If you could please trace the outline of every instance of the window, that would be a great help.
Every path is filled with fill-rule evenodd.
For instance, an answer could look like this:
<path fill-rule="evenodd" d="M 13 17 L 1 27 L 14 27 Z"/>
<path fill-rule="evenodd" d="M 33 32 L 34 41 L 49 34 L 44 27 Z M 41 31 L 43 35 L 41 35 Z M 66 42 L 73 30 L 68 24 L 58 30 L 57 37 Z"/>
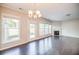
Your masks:
<path fill-rule="evenodd" d="M 34 38 L 35 36 L 35 35 L 36 31 L 35 33 L 36 28 L 35 24 L 30 24 L 30 39 Z"/>
<path fill-rule="evenodd" d="M 49 32 L 49 28 L 48 24 L 45 24 L 45 34 L 49 34 L 49 33 L 48 30 Z"/>
<path fill-rule="evenodd" d="M 2 43 L 6 43 L 16 41 L 14 40 L 19 40 L 20 38 L 20 21 L 14 18 L 6 17 L 2 17 Z"/>
<path fill-rule="evenodd" d="M 51 33 L 51 25 L 47 24 L 39 24 L 39 34 L 41 35 L 45 35 Z"/>
<path fill-rule="evenodd" d="M 39 24 L 39 35 L 44 35 L 44 24 Z"/>
<path fill-rule="evenodd" d="M 49 34 L 51 34 L 51 30 L 52 32 L 51 28 L 52 29 L 51 27 L 53 26 L 49 25 Z"/>

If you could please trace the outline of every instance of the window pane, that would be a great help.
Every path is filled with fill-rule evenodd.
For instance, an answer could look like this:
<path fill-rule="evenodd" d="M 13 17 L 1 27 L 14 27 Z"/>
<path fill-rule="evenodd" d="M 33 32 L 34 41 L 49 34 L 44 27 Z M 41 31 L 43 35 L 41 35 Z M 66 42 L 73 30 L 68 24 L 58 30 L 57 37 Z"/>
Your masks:
<path fill-rule="evenodd" d="M 30 38 L 34 38 L 35 36 L 35 27 L 36 29 L 35 24 L 30 24 Z"/>
<path fill-rule="evenodd" d="M 48 34 L 49 29 L 48 24 L 45 24 L 45 34 Z"/>
<path fill-rule="evenodd" d="M 39 24 L 39 35 L 44 35 L 44 24 Z"/>
<path fill-rule="evenodd" d="M 51 25 L 49 25 L 49 33 L 51 33 Z"/>

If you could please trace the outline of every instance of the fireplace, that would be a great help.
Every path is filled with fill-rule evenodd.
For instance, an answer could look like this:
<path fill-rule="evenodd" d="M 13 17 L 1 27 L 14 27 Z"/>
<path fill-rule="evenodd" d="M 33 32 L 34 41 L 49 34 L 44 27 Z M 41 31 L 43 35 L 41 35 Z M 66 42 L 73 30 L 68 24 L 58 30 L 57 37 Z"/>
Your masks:
<path fill-rule="evenodd" d="M 59 35 L 59 31 L 54 31 L 54 35 L 60 36 Z"/>

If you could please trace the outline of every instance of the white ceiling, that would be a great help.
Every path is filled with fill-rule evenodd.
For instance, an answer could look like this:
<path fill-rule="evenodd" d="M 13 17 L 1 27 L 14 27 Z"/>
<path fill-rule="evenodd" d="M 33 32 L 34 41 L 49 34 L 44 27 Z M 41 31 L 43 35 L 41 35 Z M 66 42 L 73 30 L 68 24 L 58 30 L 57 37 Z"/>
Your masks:
<path fill-rule="evenodd" d="M 23 12 L 27 14 L 27 12 L 29 9 L 36 10 L 40 10 L 44 18 L 46 18 L 53 21 L 61 21 L 74 19 L 78 19 L 79 17 L 79 4 L 75 3 L 77 4 L 73 3 L 36 3 L 38 4 L 32 3 L 6 3 L 1 5 L 4 6 L 17 10 L 20 10 L 17 8 L 21 8 L 24 9 L 20 11 Z M 70 16 L 66 16 L 66 14 L 72 14 Z"/>

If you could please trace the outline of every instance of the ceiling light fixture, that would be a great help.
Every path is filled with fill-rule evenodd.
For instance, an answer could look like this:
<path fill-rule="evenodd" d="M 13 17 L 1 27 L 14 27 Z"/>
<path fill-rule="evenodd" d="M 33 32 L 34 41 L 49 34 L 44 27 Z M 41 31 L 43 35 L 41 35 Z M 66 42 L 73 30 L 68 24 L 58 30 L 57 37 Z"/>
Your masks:
<path fill-rule="evenodd" d="M 28 16 L 31 17 L 32 17 L 33 13 L 32 10 L 29 10 L 28 12 Z"/>
<path fill-rule="evenodd" d="M 34 18 L 34 19 L 42 17 L 42 16 L 39 10 L 35 11 L 30 10 L 28 11 L 28 15 L 30 18 Z"/>

